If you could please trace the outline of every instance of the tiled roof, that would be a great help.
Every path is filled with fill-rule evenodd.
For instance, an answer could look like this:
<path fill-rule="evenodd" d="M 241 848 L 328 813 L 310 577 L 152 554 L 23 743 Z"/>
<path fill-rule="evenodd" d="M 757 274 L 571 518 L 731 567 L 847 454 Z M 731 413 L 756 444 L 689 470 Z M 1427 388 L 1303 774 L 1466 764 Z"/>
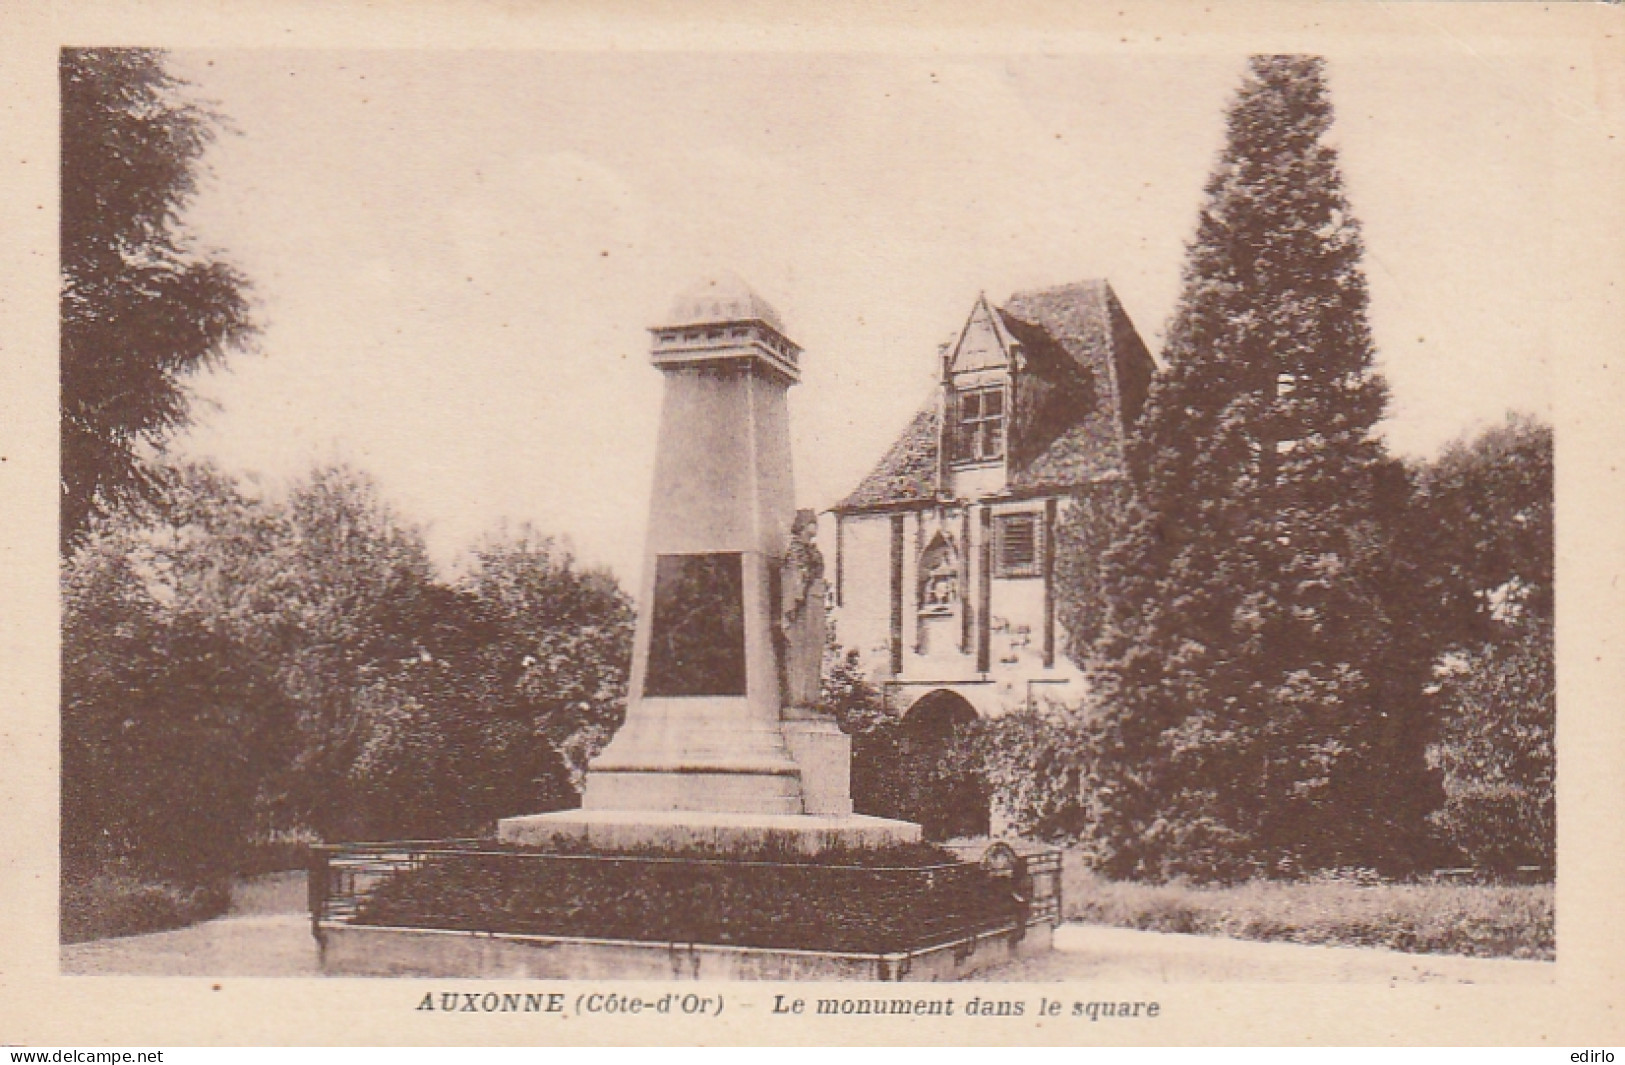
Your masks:
<path fill-rule="evenodd" d="M 937 393 L 933 392 L 880 462 L 852 493 L 838 505 L 838 509 L 860 509 L 906 503 L 930 501 L 936 497 L 940 435 L 940 402 Z"/>
<path fill-rule="evenodd" d="M 1035 331 L 1058 345 L 1086 374 L 1094 402 L 1077 422 L 1031 459 L 1011 470 L 1010 485 L 1016 488 L 1068 488 L 1124 469 L 1123 445 L 1126 432 L 1142 406 L 1154 367 L 1148 352 L 1107 282 L 1096 280 L 1013 296 L 1001 310 L 1014 335 Z M 1040 349 L 1023 341 L 1034 357 Z"/>
<path fill-rule="evenodd" d="M 1028 392 L 1050 407 L 1011 425 L 1009 489 L 1017 492 L 1065 490 L 1124 471 L 1123 437 L 1144 401 L 1155 365 L 1107 282 L 1096 280 L 1014 295 L 998 312 L 999 325 L 1023 347 Z M 874 469 L 836 509 L 856 510 L 932 501 L 937 497 L 938 453 L 940 445 L 940 398 L 934 394 Z"/>

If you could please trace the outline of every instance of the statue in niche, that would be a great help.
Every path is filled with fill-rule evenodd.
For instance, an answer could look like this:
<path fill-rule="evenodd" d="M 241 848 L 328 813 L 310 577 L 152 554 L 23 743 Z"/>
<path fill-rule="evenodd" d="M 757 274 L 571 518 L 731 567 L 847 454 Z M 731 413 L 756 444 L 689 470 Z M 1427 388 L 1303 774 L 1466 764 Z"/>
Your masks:
<path fill-rule="evenodd" d="M 915 652 L 922 655 L 939 654 L 958 649 L 959 638 L 957 626 L 954 621 L 959 603 L 960 564 L 952 543 L 945 533 L 937 531 L 919 560 L 918 595 L 919 624 Z"/>
<path fill-rule="evenodd" d="M 920 610 L 924 614 L 941 614 L 950 612 L 957 606 L 959 597 L 959 562 L 950 542 L 942 533 L 937 533 L 921 560 Z"/>
<path fill-rule="evenodd" d="M 820 700 L 822 661 L 826 637 L 824 561 L 816 543 L 817 521 L 815 512 L 809 509 L 797 510 L 792 527 L 790 542 L 780 575 L 780 609 L 775 629 L 779 651 L 781 694 L 785 707 L 812 707 Z"/>
<path fill-rule="evenodd" d="M 948 557 L 943 557 L 927 572 L 922 593 L 922 609 L 929 613 L 949 613 L 957 603 L 958 567 L 955 561 Z"/>

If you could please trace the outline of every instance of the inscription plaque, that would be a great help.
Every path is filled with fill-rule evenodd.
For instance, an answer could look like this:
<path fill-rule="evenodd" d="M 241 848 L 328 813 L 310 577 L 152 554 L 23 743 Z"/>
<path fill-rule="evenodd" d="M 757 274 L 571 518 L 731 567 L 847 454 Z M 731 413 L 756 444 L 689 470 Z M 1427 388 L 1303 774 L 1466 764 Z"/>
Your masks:
<path fill-rule="evenodd" d="M 745 696 L 746 676 L 743 606 L 742 557 L 738 552 L 685 555 L 662 555 L 657 558 L 652 628 L 644 694 L 648 696 Z"/>

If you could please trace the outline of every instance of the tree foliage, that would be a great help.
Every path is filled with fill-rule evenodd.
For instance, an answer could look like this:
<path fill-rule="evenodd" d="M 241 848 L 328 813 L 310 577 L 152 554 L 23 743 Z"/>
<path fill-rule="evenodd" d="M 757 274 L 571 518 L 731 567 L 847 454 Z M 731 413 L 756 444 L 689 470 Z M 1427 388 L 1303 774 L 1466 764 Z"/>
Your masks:
<path fill-rule="evenodd" d="M 342 466 L 316 469 L 277 498 L 255 498 L 212 468 L 191 465 L 166 471 L 161 493 L 94 524 L 64 570 L 64 853 L 78 860 L 139 858 L 146 866 L 206 878 L 229 868 L 249 837 L 273 831 L 311 832 L 328 839 L 463 835 L 488 829 L 499 816 L 559 808 L 575 801 L 572 774 L 621 718 L 631 638 L 631 604 L 606 572 L 578 570 L 568 552 L 531 532 L 491 538 L 478 552 L 470 574 L 451 582 L 436 575 L 419 530 L 396 515 L 365 476 Z"/>
<path fill-rule="evenodd" d="M 829 625 L 820 678 L 820 710 L 833 716 L 843 731 L 852 734 L 862 733 L 893 721 L 893 716 L 885 705 L 881 691 L 871 682 L 863 664 L 861 651 L 841 646 L 836 639 L 836 628 L 832 620 Z"/>
<path fill-rule="evenodd" d="M 1504 873 L 1522 865 L 1552 871 L 1555 861 L 1555 660 L 1552 625 L 1530 615 L 1512 624 L 1513 633 L 1449 661 L 1439 690 L 1446 709 L 1441 735 L 1432 752 L 1444 773 L 1445 802 L 1432 818 L 1469 862 L 1482 869 Z"/>
<path fill-rule="evenodd" d="M 483 780 L 463 779 L 462 788 L 483 788 L 485 820 L 513 812 L 516 798 L 527 795 L 532 812 L 573 806 L 588 764 L 624 720 L 634 621 L 632 603 L 607 571 L 579 568 L 569 550 L 554 540 L 523 526 L 491 536 L 475 551 L 473 570 L 455 587 L 478 607 L 484 630 L 462 662 L 461 690 L 493 711 L 481 728 L 485 745 Z"/>
<path fill-rule="evenodd" d="M 270 668 L 202 617 L 167 606 L 142 561 L 124 556 L 113 542 L 93 542 L 79 553 L 66 578 L 63 601 L 62 786 L 62 849 L 65 870 L 138 856 L 143 867 L 184 882 L 206 882 L 227 875 L 253 826 L 257 784 L 287 752 L 292 710 Z"/>
<path fill-rule="evenodd" d="M 851 793 L 856 813 L 920 823 L 925 839 L 942 840 L 960 836 L 985 835 L 988 830 L 990 784 L 983 758 L 982 727 L 973 714 L 911 712 L 904 717 L 894 713 L 864 672 L 859 651 L 840 647 L 834 640 L 832 626 L 821 677 L 821 706 L 852 739 Z"/>
<path fill-rule="evenodd" d="M 205 882 L 226 875 L 256 816 L 257 785 L 287 753 L 294 712 L 275 677 L 275 665 L 246 652 L 231 626 L 178 593 L 198 527 L 185 516 L 196 512 L 201 495 L 213 496 L 207 509 L 219 529 L 240 528 L 249 504 L 230 485 L 199 470 L 171 478 L 172 508 L 135 504 L 114 520 L 99 521 L 64 567 L 62 634 L 62 845 L 65 872 L 102 862 L 136 859 L 141 867 L 184 882 Z"/>
<path fill-rule="evenodd" d="M 1432 819 L 1461 856 L 1474 865 L 1500 872 L 1522 864 L 1551 869 L 1555 859 L 1555 712 L 1553 446 L 1551 428 L 1528 416 L 1513 415 L 1471 441 L 1459 441 L 1414 471 L 1415 492 L 1406 525 L 1404 548 L 1420 576 L 1438 682 L 1434 694 L 1443 722 L 1431 755 L 1444 773 L 1445 803 Z"/>
<path fill-rule="evenodd" d="M 1411 474 L 1415 486 L 1401 544 L 1426 583 L 1424 599 L 1431 612 L 1428 625 L 1441 652 L 1453 648 L 1471 648 L 1503 637 L 1505 622 L 1516 612 L 1550 620 L 1554 609 L 1554 464 L 1552 428 L 1530 416 L 1512 414 L 1474 439 L 1450 443 L 1436 459 L 1418 465 Z"/>
<path fill-rule="evenodd" d="M 1321 59 L 1297 56 L 1256 56 L 1228 115 L 1228 141 L 1206 193 L 1165 352 L 1166 369 L 1154 384 L 1129 455 L 1137 491 L 1122 534 L 1106 558 L 1104 584 L 1110 612 L 1095 651 L 1104 709 L 1096 727 L 1089 787 L 1100 807 L 1095 836 L 1108 871 L 1119 875 L 1227 877 L 1335 865 L 1404 866 L 1419 859 L 1424 816 L 1438 797 L 1422 759 L 1426 726 L 1417 704 L 1424 664 L 1407 650 L 1405 620 L 1393 614 L 1386 590 L 1397 585 L 1382 515 L 1403 502 L 1404 482 L 1373 434 L 1387 391 L 1374 371 L 1359 229 L 1343 193 L 1334 150 L 1324 139 L 1333 119 Z"/>
<path fill-rule="evenodd" d="M 1092 760 L 1088 708 L 1045 702 L 1034 707 L 1017 710 L 981 724 L 977 736 L 977 760 L 994 808 L 1011 830 L 1023 836 L 1058 841 L 1088 840 L 1096 816 L 1086 775 Z"/>
<path fill-rule="evenodd" d="M 188 408 L 184 379 L 189 372 L 246 340 L 252 334 L 245 278 L 226 262 L 197 253 L 185 237 L 179 219 L 196 192 L 199 160 L 218 127 L 218 118 L 183 95 L 183 85 L 165 71 L 162 52 L 141 49 L 64 49 L 61 55 L 61 535 L 64 552 L 82 538 L 92 517 L 114 503 L 150 491 L 153 486 L 144 453 L 186 420 Z"/>

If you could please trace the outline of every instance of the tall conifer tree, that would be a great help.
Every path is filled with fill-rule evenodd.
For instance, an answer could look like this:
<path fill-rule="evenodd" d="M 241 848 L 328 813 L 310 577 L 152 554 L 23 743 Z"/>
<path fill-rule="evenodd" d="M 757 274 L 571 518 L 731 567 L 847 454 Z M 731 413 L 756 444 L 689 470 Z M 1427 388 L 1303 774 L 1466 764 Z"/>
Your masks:
<path fill-rule="evenodd" d="M 1422 724 L 1414 710 L 1420 658 L 1409 653 L 1391 592 L 1402 584 L 1384 548 L 1382 513 L 1402 500 L 1403 481 L 1373 432 L 1386 403 L 1386 386 L 1374 371 L 1359 227 L 1344 196 L 1335 152 L 1324 138 L 1333 120 L 1321 59 L 1302 56 L 1257 56 L 1228 115 L 1228 143 L 1209 182 L 1164 354 L 1165 370 L 1155 383 L 1130 456 L 1138 492 L 1103 573 L 1110 613 L 1095 651 L 1103 702 L 1094 786 L 1095 830 L 1108 870 L 1121 875 L 1228 877 L 1339 865 L 1399 866 L 1417 857 L 1422 819 L 1435 800 L 1424 765 Z"/>

